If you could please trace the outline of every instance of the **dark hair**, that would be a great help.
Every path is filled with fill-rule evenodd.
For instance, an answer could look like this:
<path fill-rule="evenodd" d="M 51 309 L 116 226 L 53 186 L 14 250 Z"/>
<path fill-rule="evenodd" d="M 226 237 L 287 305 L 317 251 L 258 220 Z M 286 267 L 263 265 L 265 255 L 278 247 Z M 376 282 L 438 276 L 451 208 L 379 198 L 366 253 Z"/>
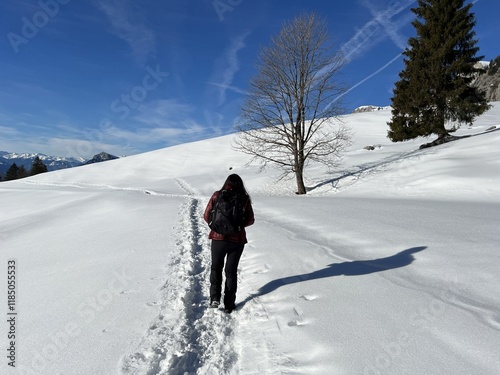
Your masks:
<path fill-rule="evenodd" d="M 243 181 L 239 175 L 235 174 L 230 174 L 227 178 L 221 190 L 233 190 L 238 193 L 242 195 L 247 196 L 250 200 L 250 197 L 248 193 L 245 188 Z"/>

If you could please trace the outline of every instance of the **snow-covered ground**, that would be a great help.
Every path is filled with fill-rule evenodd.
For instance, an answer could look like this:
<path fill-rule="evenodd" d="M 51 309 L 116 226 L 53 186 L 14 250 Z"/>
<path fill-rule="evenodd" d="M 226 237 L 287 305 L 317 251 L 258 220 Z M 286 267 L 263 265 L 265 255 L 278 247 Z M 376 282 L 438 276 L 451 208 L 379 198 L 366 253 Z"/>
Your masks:
<path fill-rule="evenodd" d="M 343 118 L 356 132 L 355 141 L 338 172 L 332 174 L 312 165 L 307 172 L 308 196 L 295 196 L 293 181 L 275 181 L 276 172 L 258 174 L 258 165 L 246 165 L 247 156 L 231 150 L 231 136 L 196 142 L 98 164 L 43 174 L 29 179 L 0 183 L 0 301 L 4 314 L 0 325 L 1 373 L 53 375 L 164 374 L 422 374 L 500 374 L 500 131 L 484 131 L 493 125 L 500 127 L 500 104 L 477 120 L 474 126 L 457 132 L 474 136 L 434 148 L 417 150 L 423 140 L 392 144 L 386 137 L 389 111 L 350 115 Z M 242 176 L 253 199 L 256 223 L 248 229 L 249 240 L 239 267 L 238 310 L 230 315 L 207 308 L 209 260 L 208 229 L 201 216 L 209 197 L 233 171 Z M 16 260 L 15 370 L 8 365 L 10 317 L 7 313 L 7 261 Z M 375 150 L 362 149 L 371 144 Z"/>

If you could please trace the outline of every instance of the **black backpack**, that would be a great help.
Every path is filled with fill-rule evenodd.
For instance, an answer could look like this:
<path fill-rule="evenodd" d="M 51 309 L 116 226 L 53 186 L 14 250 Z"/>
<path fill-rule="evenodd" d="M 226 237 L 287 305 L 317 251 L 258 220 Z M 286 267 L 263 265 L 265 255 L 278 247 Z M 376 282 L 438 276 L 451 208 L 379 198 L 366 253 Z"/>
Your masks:
<path fill-rule="evenodd" d="M 243 230 L 245 208 L 246 200 L 238 194 L 231 190 L 221 190 L 219 195 L 210 213 L 209 226 L 212 230 L 220 234 L 225 235 L 237 233 Z"/>

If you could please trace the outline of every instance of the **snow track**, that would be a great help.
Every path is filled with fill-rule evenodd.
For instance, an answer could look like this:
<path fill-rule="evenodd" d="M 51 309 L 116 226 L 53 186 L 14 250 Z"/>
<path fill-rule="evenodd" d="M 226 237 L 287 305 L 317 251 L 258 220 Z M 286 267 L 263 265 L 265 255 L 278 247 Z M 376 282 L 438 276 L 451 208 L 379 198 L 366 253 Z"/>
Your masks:
<path fill-rule="evenodd" d="M 235 320 L 223 312 L 208 308 L 210 260 L 208 230 L 202 218 L 203 206 L 200 198 L 196 198 L 194 190 L 184 181 L 176 180 L 177 184 L 186 192 L 185 200 L 180 207 L 179 224 L 177 228 L 175 245 L 178 249 L 173 257 L 168 268 L 170 272 L 163 289 L 160 314 L 151 325 L 140 345 L 138 351 L 124 358 L 121 368 L 123 374 L 157 375 L 162 374 L 230 374 L 237 360 L 238 355 L 233 344 L 234 338 Z"/>
<path fill-rule="evenodd" d="M 112 185 L 102 184 L 92 184 L 79 182 L 69 183 L 64 182 L 42 181 L 19 181 L 22 183 L 28 185 L 32 185 L 45 186 L 59 188 L 70 188 L 92 190 L 107 190 L 126 191 L 137 192 L 145 194 L 154 196 L 177 197 L 182 197 L 181 195 L 175 194 L 171 194 L 163 193 L 147 189 L 135 187 L 121 187 Z"/>

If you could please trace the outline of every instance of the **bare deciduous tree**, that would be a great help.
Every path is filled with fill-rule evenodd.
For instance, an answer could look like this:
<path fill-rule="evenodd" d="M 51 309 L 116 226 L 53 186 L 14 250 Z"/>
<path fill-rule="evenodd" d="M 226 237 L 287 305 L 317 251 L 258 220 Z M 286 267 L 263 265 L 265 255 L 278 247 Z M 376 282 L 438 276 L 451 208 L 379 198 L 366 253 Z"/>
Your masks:
<path fill-rule="evenodd" d="M 248 95 L 241 109 L 241 120 L 236 126 L 240 136 L 235 140 L 234 147 L 262 162 L 262 169 L 269 164 L 279 165 L 283 172 L 282 177 L 294 174 L 297 182 L 298 194 L 305 194 L 304 170 L 310 160 L 332 167 L 338 165 L 341 154 L 351 143 L 351 134 L 348 128 L 337 118 L 336 125 L 332 125 L 332 119 L 342 113 L 340 98 L 345 91 L 345 87 L 336 80 L 345 60 L 342 54 L 333 50 L 327 31 L 327 25 L 325 20 L 313 13 L 301 15 L 283 25 L 279 34 L 273 38 L 270 46 L 262 48 L 257 65 L 257 74 L 250 82 Z"/>

